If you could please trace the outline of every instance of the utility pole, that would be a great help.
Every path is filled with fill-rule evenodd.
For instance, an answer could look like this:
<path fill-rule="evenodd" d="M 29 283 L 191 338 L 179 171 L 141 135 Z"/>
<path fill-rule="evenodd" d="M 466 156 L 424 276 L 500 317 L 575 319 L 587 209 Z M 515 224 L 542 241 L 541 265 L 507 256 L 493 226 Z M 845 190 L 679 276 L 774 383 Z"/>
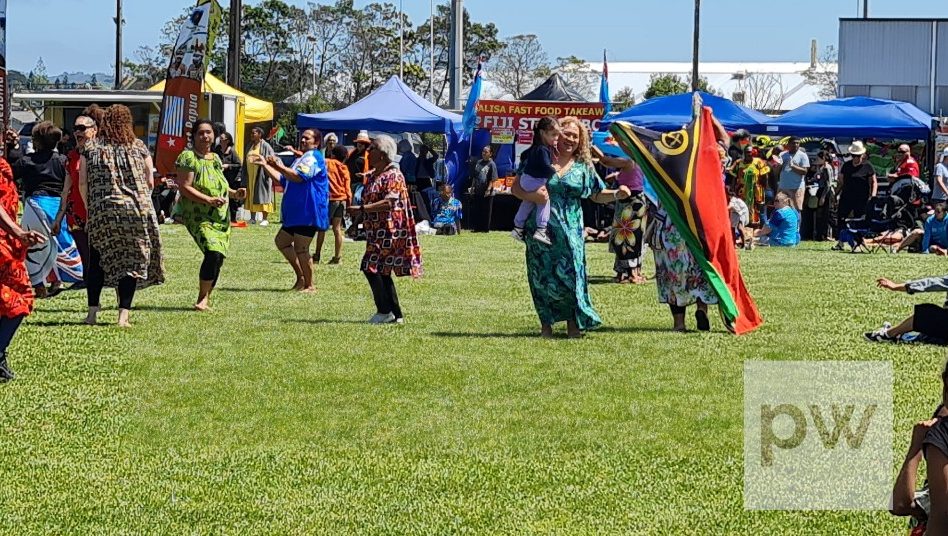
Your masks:
<path fill-rule="evenodd" d="M 435 21 L 434 0 L 430 0 L 430 20 L 429 31 L 430 43 L 430 65 L 429 88 L 429 100 L 434 103 L 434 27 Z"/>
<path fill-rule="evenodd" d="M 868 11 L 868 0 L 863 0 L 863 19 L 867 19 L 869 18 Z"/>
<path fill-rule="evenodd" d="M 461 94 L 463 59 L 463 0 L 451 0 L 451 53 L 449 58 L 450 84 L 450 105 L 451 109 L 457 110 L 461 108 L 460 98 Z"/>
<path fill-rule="evenodd" d="M 693 49 L 692 70 L 692 82 L 691 80 L 692 92 L 698 91 L 699 77 L 699 38 L 700 16 L 700 0 L 695 0 L 694 5 Z"/>
<path fill-rule="evenodd" d="M 399 57 L 400 79 L 404 80 L 404 18 L 403 13 L 402 0 L 399 0 Z"/>
<path fill-rule="evenodd" d="M 122 29 L 124 22 L 122 12 L 122 0 L 116 0 L 116 16 L 114 19 L 116 26 L 116 41 L 115 58 L 114 89 L 120 89 L 122 84 L 123 78 L 122 61 L 123 63 L 122 44 Z"/>
<path fill-rule="evenodd" d="M 240 88 L 240 60 L 242 48 L 240 39 L 241 35 L 241 20 L 242 0 L 230 0 L 228 53 L 227 64 L 227 84 L 235 88 Z"/>

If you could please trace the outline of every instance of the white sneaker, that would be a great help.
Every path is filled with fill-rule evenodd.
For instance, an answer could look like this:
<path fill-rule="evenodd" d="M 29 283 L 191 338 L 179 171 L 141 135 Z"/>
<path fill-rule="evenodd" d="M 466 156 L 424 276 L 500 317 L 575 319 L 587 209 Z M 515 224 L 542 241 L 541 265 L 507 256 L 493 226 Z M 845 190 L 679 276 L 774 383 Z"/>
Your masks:
<path fill-rule="evenodd" d="M 533 239 L 543 244 L 548 245 L 553 245 L 545 229 L 539 229 L 532 235 Z"/>
<path fill-rule="evenodd" d="M 514 228 L 511 232 L 511 236 L 516 240 L 522 242 L 524 242 L 524 233 L 523 229 L 518 228 Z"/>
<path fill-rule="evenodd" d="M 371 324 L 382 324 L 395 323 L 396 319 L 393 313 L 386 314 L 375 314 L 368 322 Z"/>
<path fill-rule="evenodd" d="M 268 220 L 262 220 L 259 224 L 261 227 L 266 226 L 270 225 L 269 224 Z"/>
<path fill-rule="evenodd" d="M 394 322 L 395 323 L 401 325 L 403 325 L 405 322 L 404 316 L 400 318 L 396 318 Z"/>

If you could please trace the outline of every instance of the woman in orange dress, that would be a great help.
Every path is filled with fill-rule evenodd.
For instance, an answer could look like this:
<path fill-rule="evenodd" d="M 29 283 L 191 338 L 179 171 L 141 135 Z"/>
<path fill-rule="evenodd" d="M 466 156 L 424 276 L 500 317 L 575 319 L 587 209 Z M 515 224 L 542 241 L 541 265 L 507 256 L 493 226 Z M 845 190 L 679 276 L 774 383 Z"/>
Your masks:
<path fill-rule="evenodd" d="M 14 379 L 14 375 L 8 364 L 7 357 L 7 349 L 24 318 L 32 312 L 34 299 L 33 291 L 25 265 L 28 246 L 45 241 L 45 237 L 34 231 L 26 231 L 19 226 L 15 219 L 18 211 L 19 197 L 13 178 L 12 169 L 5 159 L 0 158 L 0 383 Z"/>

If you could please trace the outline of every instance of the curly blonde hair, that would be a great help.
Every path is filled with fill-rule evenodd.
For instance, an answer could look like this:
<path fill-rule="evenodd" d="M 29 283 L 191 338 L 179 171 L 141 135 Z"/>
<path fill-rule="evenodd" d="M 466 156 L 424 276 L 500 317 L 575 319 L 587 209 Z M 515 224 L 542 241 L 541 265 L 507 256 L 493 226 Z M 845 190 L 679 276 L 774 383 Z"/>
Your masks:
<path fill-rule="evenodd" d="M 108 107 L 105 111 L 102 123 L 99 129 L 100 134 L 106 142 L 117 145 L 132 145 L 137 138 L 136 138 L 133 128 L 133 120 L 132 115 L 128 107 L 120 104 L 116 104 Z"/>
<path fill-rule="evenodd" d="M 589 131 L 585 124 L 575 116 L 567 116 L 559 120 L 560 127 L 564 128 L 568 126 L 576 126 L 579 131 L 579 141 L 573 155 L 574 159 L 588 165 L 592 165 L 592 158 L 590 150 L 590 144 L 591 136 Z"/>

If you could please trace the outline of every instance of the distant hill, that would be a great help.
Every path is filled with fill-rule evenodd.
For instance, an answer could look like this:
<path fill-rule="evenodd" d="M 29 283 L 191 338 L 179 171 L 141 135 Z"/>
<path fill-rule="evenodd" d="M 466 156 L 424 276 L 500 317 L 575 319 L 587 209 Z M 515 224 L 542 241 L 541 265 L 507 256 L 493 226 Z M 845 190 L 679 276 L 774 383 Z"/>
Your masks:
<path fill-rule="evenodd" d="M 90 83 L 94 75 L 98 84 L 111 87 L 114 80 L 114 74 L 99 73 L 89 74 L 81 72 L 64 73 L 66 72 L 57 75 L 49 74 L 47 76 L 50 81 L 54 81 L 58 78 L 62 80 L 68 79 L 69 83 L 78 84 Z"/>

